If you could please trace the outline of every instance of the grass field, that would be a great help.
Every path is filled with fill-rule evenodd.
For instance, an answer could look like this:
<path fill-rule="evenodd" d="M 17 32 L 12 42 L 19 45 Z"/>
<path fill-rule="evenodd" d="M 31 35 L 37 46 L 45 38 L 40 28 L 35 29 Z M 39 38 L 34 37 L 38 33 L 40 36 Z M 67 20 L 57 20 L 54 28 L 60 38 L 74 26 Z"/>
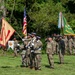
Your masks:
<path fill-rule="evenodd" d="M 75 56 L 73 55 L 71 56 L 65 55 L 65 63 L 61 65 L 62 64 L 58 64 L 59 60 L 58 55 L 54 55 L 55 69 L 51 69 L 47 67 L 49 66 L 46 54 L 43 54 L 42 57 L 42 64 L 41 62 L 42 66 L 41 68 L 43 69 L 40 71 L 30 70 L 32 69 L 28 68 L 20 67 L 21 63 L 21 57 L 20 56 L 13 58 L 13 56 L 11 55 L 0 55 L 0 75 L 75 75 Z"/>

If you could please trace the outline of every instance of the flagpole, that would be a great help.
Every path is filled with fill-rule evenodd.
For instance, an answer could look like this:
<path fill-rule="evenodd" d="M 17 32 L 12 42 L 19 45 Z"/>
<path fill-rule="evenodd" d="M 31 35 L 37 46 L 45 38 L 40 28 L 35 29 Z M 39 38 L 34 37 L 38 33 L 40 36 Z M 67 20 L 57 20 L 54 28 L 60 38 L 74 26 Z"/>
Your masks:
<path fill-rule="evenodd" d="M 61 31 L 61 35 L 63 35 L 63 29 L 62 18 L 62 12 L 61 15 L 61 29 L 60 33 Z"/>
<path fill-rule="evenodd" d="M 19 33 L 15 31 L 15 32 L 21 39 L 22 41 L 22 38 Z"/>
<path fill-rule="evenodd" d="M 61 28 L 61 35 L 63 35 L 63 28 Z"/>

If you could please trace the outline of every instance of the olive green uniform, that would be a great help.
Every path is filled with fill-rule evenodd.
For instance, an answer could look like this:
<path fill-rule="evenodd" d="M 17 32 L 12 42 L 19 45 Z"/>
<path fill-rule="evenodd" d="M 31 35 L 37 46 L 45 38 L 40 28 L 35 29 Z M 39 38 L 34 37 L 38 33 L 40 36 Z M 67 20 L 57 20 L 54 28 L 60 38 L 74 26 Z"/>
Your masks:
<path fill-rule="evenodd" d="M 64 40 L 65 44 L 65 54 L 69 53 L 68 52 L 68 40 L 66 36 L 63 40 Z"/>
<path fill-rule="evenodd" d="M 54 62 L 53 58 L 54 48 L 54 42 L 53 41 L 49 42 L 48 40 L 47 44 L 47 48 L 46 51 L 48 58 L 49 63 L 51 68 L 54 68 Z"/>
<path fill-rule="evenodd" d="M 31 39 L 30 46 L 30 67 L 31 69 L 35 68 L 35 59 L 34 46 L 34 42 L 36 41 L 36 37 L 34 37 Z"/>
<path fill-rule="evenodd" d="M 69 50 L 68 48 L 70 55 L 72 55 L 73 47 L 73 39 L 71 37 L 68 42 Z"/>
<path fill-rule="evenodd" d="M 41 49 L 43 44 L 42 43 L 40 40 L 38 40 L 34 42 L 34 48 L 35 52 L 34 50 L 35 56 L 35 69 L 39 69 L 40 71 L 41 67 Z"/>
<path fill-rule="evenodd" d="M 62 40 L 59 40 L 59 58 L 60 64 L 63 64 L 64 63 L 64 59 L 65 49 L 65 44 L 64 40 L 60 39 Z"/>
<path fill-rule="evenodd" d="M 75 56 L 75 38 L 74 36 L 73 43 L 73 53 Z"/>
<path fill-rule="evenodd" d="M 18 41 L 16 39 L 14 42 L 14 56 L 17 56 L 18 55 L 17 50 Z"/>

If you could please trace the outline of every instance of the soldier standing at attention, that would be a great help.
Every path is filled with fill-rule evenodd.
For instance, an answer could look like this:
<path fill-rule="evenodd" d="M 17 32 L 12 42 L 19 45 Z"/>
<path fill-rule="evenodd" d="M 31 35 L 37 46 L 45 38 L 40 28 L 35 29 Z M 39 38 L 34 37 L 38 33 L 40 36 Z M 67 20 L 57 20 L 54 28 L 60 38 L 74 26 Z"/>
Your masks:
<path fill-rule="evenodd" d="M 71 36 L 69 36 L 68 47 L 69 45 L 69 54 L 72 55 L 73 47 L 73 40 Z"/>
<path fill-rule="evenodd" d="M 50 68 L 54 69 L 54 62 L 53 58 L 54 48 L 54 44 L 53 46 L 54 43 L 51 37 L 49 37 L 47 43 L 47 47 L 46 52 L 47 54 L 50 67 Z"/>
<path fill-rule="evenodd" d="M 14 38 L 14 57 L 17 57 L 18 55 L 17 50 L 18 42 L 16 38 Z"/>
<path fill-rule="evenodd" d="M 63 64 L 64 63 L 64 59 L 65 49 L 65 43 L 61 36 L 59 38 L 59 56 L 60 64 Z"/>
<path fill-rule="evenodd" d="M 42 37 L 37 36 L 36 41 L 34 43 L 34 48 L 35 52 L 34 50 L 35 56 L 35 70 L 41 70 L 41 50 L 43 45 L 40 39 Z"/>
<path fill-rule="evenodd" d="M 68 41 L 67 36 L 63 36 L 63 39 L 65 43 L 65 52 L 67 55 L 68 51 Z"/>
<path fill-rule="evenodd" d="M 73 53 L 75 56 L 75 35 L 73 38 Z"/>

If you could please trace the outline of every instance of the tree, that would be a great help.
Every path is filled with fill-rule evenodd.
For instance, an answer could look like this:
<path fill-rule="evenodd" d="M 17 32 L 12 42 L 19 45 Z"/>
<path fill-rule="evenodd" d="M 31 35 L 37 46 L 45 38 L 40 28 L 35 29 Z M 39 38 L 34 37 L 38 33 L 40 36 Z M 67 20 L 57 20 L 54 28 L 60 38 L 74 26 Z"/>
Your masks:
<path fill-rule="evenodd" d="M 58 19 L 58 14 L 60 11 L 65 12 L 64 6 L 63 8 L 61 3 L 59 3 L 55 4 L 53 1 L 54 0 L 49 0 L 51 1 L 43 2 L 40 4 L 36 2 L 33 4 L 32 8 L 30 8 L 30 11 L 28 13 L 30 19 L 32 23 L 29 23 L 31 29 L 32 27 L 33 31 L 38 32 L 36 33 L 43 34 L 45 37 L 45 34 L 51 34 L 51 32 L 54 33 L 52 32 L 56 32 L 57 28 L 57 25 L 58 21 L 57 23 Z"/>
<path fill-rule="evenodd" d="M 7 20 L 20 35 L 23 36 L 22 31 L 23 15 L 24 8 L 26 8 L 27 17 L 28 27 L 27 25 L 28 29 L 27 29 L 29 33 L 31 32 L 35 32 L 40 35 L 42 35 L 42 37 L 45 36 L 49 35 L 56 32 L 57 34 L 59 31 L 57 27 L 58 21 L 58 13 L 61 11 L 64 15 L 66 18 L 68 22 L 69 23 L 73 25 L 71 27 L 73 27 L 74 21 L 75 15 L 74 17 L 75 13 L 75 9 L 73 8 L 75 5 L 75 1 L 73 0 L 0 0 L 0 2 L 3 1 L 4 1 L 4 4 L 0 4 L 1 7 L 3 5 L 7 8 L 3 9 L 5 10 L 6 18 Z"/>
<path fill-rule="evenodd" d="M 13 27 L 21 36 L 23 36 L 22 31 L 23 17 L 23 13 L 25 6 L 25 0 L 20 1 L 22 0 L 6 0 L 5 3 L 6 8 L 7 12 L 6 18 L 7 20 Z M 13 36 L 18 38 L 18 36 L 15 35 Z"/>

